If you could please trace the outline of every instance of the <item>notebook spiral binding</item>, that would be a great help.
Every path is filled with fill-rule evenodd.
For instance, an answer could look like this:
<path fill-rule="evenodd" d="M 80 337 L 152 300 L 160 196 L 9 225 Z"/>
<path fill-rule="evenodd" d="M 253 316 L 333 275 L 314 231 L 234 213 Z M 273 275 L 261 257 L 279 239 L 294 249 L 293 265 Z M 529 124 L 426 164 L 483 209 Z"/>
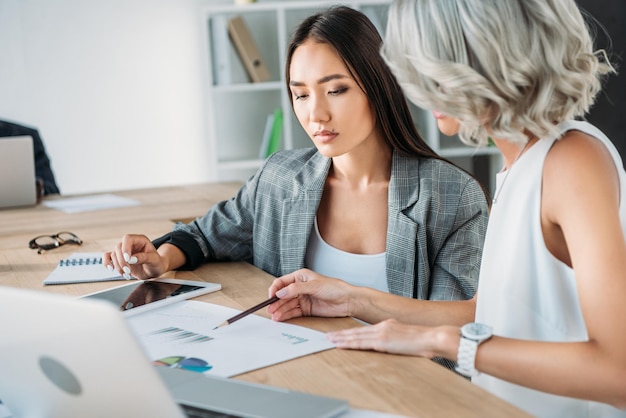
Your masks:
<path fill-rule="evenodd" d="M 89 265 L 93 265 L 102 264 L 102 257 L 92 257 L 90 258 L 68 259 L 60 260 L 58 265 L 62 267 L 65 266 L 72 266 Z"/>

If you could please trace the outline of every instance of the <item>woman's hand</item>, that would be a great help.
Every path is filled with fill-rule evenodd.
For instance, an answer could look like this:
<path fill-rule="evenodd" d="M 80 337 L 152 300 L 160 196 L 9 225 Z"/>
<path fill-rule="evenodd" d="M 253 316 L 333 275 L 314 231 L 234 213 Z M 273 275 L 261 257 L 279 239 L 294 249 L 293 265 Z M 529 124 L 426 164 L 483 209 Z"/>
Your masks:
<path fill-rule="evenodd" d="M 354 328 L 327 333 L 327 337 L 339 348 L 348 349 L 371 350 L 383 352 L 432 358 L 438 356 L 449 358 L 455 361 L 460 339 L 459 327 L 449 326 L 431 327 L 425 326 L 404 324 L 394 319 L 388 319 L 375 325 Z"/>
<path fill-rule="evenodd" d="M 103 258 L 103 263 L 110 271 L 117 270 L 125 279 L 137 278 L 143 280 L 160 276 L 168 270 L 168 265 L 167 261 L 156 249 L 149 238 L 144 235 L 125 235 L 112 252 L 105 252 Z"/>
<path fill-rule="evenodd" d="M 351 316 L 351 300 L 357 288 L 341 280 L 323 276 L 307 269 L 302 269 L 275 279 L 269 289 L 270 297 L 277 295 L 281 300 L 272 304 L 268 308 L 268 313 L 272 314 L 272 319 L 278 321 L 284 321 L 295 317 L 308 316 L 339 317 Z"/>

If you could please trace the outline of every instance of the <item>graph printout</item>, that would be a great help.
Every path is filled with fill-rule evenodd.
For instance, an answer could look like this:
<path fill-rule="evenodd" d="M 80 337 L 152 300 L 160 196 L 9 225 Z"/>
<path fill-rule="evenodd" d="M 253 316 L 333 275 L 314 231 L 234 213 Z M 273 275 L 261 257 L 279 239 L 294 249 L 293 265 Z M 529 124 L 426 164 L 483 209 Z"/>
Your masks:
<path fill-rule="evenodd" d="M 253 314 L 229 325 L 213 330 L 217 325 L 240 312 L 236 310 L 218 305 L 195 301 L 182 301 L 127 318 L 132 328 L 154 364 L 169 367 L 176 367 L 224 377 L 228 377 L 335 347 L 323 333 L 304 327 L 278 322 Z"/>

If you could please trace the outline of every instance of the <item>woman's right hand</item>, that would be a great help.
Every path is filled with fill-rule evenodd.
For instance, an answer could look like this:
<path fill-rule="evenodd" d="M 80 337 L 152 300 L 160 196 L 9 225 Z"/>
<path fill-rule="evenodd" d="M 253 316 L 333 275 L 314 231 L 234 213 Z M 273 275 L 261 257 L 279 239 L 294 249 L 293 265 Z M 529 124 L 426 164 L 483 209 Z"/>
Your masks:
<path fill-rule="evenodd" d="M 128 234 L 123 237 L 121 242 L 117 244 L 112 252 L 105 252 L 103 256 L 103 264 L 111 271 L 116 270 L 126 279 L 136 278 L 143 280 L 160 276 L 168 270 L 167 261 L 157 250 L 147 236 L 143 235 L 132 235 Z"/>
<path fill-rule="evenodd" d="M 277 296 L 282 299 L 268 306 L 268 313 L 272 315 L 272 319 L 278 321 L 284 321 L 295 317 L 308 316 L 339 317 L 352 316 L 351 299 L 357 288 L 341 280 L 327 277 L 306 269 L 302 269 L 275 279 L 269 289 L 269 297 Z"/>

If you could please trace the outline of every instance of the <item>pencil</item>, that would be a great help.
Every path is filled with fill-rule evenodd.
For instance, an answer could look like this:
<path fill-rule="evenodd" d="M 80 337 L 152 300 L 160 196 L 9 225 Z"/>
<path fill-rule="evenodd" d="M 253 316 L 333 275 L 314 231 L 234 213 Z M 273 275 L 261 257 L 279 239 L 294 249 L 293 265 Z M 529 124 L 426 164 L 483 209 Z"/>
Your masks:
<path fill-rule="evenodd" d="M 214 330 L 221 327 L 232 324 L 232 323 L 249 315 L 270 304 L 275 302 L 279 300 L 278 296 L 273 296 L 275 297 L 270 298 L 232 317 L 226 320 L 214 328 L 212 329 Z"/>

